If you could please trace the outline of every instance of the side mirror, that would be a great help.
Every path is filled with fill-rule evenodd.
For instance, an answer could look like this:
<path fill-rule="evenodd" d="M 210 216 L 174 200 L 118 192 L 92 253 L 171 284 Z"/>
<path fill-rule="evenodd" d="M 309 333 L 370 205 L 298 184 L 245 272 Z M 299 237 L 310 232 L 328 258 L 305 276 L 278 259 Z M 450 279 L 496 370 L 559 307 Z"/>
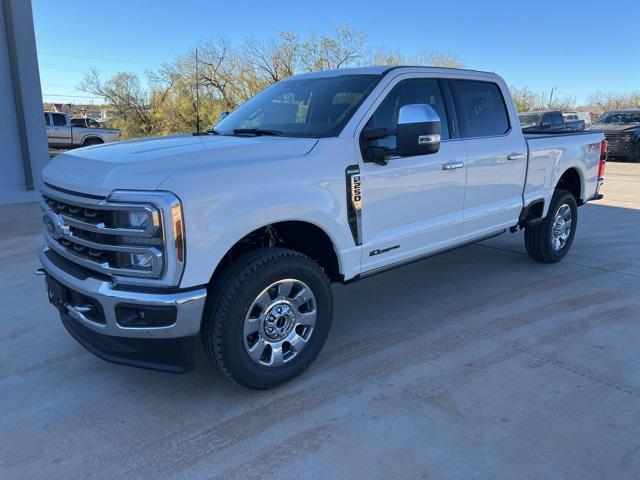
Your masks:
<path fill-rule="evenodd" d="M 441 124 L 439 116 L 431 106 L 427 104 L 413 104 L 400 107 L 397 130 L 396 143 L 396 155 L 401 156 L 413 156 L 437 153 L 440 147 L 440 142 Z"/>
<path fill-rule="evenodd" d="M 228 111 L 224 111 L 220 113 L 219 117 L 219 121 L 221 121 L 228 116 L 230 112 Z"/>
<path fill-rule="evenodd" d="M 543 121 L 540 126 L 541 129 L 550 129 L 552 125 L 553 124 L 549 121 Z"/>

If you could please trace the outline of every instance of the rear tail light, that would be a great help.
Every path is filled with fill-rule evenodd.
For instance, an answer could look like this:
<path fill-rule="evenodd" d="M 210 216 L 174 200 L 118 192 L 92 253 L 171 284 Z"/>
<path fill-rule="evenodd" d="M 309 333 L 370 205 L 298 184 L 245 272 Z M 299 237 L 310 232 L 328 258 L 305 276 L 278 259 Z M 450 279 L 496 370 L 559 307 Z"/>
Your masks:
<path fill-rule="evenodd" d="M 603 178 L 604 174 L 607 157 L 607 155 L 608 145 L 606 140 L 602 140 L 600 144 L 600 154 L 599 163 L 598 176 L 599 178 Z"/>

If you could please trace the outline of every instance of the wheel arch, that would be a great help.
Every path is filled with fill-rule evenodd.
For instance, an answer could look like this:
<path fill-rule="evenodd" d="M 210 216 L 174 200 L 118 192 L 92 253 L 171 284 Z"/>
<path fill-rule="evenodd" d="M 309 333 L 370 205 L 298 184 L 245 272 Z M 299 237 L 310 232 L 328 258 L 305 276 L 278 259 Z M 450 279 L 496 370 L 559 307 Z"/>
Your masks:
<path fill-rule="evenodd" d="M 230 263 L 238 257 L 255 249 L 267 247 L 278 247 L 290 249 L 308 256 L 318 263 L 325 271 L 331 281 L 338 281 L 342 279 L 342 272 L 340 258 L 335 242 L 324 228 L 308 220 L 294 219 L 274 222 L 252 229 L 240 238 L 229 248 L 216 265 L 211 277 L 210 282 L 214 283 L 219 276 Z"/>
<path fill-rule="evenodd" d="M 99 136 L 90 134 L 82 138 L 82 146 L 86 145 L 88 141 L 95 140 L 98 142 L 95 144 L 103 144 L 104 140 Z"/>
<path fill-rule="evenodd" d="M 578 205 L 582 205 L 584 202 L 584 178 L 582 173 L 579 168 L 572 166 L 567 168 L 558 179 L 554 187 L 554 190 L 561 189 L 571 192 L 574 196 Z"/>

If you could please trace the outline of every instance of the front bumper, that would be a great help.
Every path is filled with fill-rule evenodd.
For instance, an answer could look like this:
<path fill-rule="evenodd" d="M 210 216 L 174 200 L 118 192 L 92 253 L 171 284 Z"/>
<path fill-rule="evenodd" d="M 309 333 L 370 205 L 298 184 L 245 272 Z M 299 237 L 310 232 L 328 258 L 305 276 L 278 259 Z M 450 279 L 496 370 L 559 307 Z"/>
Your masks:
<path fill-rule="evenodd" d="M 640 144 L 628 143 L 630 144 L 617 144 L 609 145 L 608 152 L 609 157 L 620 158 L 627 158 L 636 157 L 640 155 Z"/>
<path fill-rule="evenodd" d="M 103 359 L 112 362 L 166 371 L 178 372 L 189 371 L 193 366 L 193 341 L 199 333 L 207 292 L 205 288 L 173 291 L 168 293 L 155 293 L 118 289 L 111 281 L 84 274 L 58 258 L 54 252 L 45 247 L 40 253 L 40 260 L 47 275 L 60 284 L 66 290 L 65 301 L 57 304 L 66 329 L 86 348 Z M 160 326 L 123 326 L 118 322 L 116 312 L 119 307 L 135 311 L 137 307 L 145 311 L 156 309 L 170 310 L 175 317 L 171 324 Z"/>

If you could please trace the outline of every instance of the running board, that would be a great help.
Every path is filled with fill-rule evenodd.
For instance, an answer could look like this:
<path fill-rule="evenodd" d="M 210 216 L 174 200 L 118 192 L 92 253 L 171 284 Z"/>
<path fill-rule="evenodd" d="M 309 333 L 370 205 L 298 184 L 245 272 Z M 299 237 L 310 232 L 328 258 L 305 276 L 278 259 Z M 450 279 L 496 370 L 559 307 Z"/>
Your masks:
<path fill-rule="evenodd" d="M 366 272 L 361 273 L 348 280 L 341 282 L 347 284 L 400 267 L 424 260 L 428 258 L 452 251 L 466 246 L 498 236 L 506 232 L 506 229 L 502 229 L 496 232 L 469 240 L 453 246 L 443 248 L 417 257 L 404 260 L 382 267 L 377 268 Z"/>

